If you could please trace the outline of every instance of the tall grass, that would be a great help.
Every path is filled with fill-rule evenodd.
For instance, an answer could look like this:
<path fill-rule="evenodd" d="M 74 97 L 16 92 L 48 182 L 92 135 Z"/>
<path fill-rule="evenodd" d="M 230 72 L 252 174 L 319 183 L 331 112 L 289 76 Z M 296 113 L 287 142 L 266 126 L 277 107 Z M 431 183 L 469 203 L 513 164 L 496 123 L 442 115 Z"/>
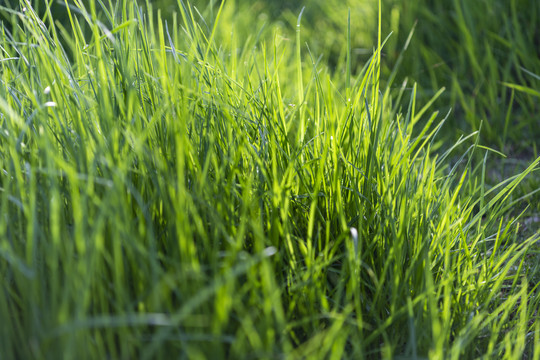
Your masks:
<path fill-rule="evenodd" d="M 521 239 L 517 218 L 508 218 L 512 192 L 525 177 L 538 171 L 539 157 L 524 171 L 489 188 L 485 184 L 487 149 L 478 144 L 478 132 L 463 138 L 443 154 L 433 153 L 448 116 L 416 104 L 416 85 L 403 84 L 396 94 L 381 84 L 381 28 L 373 54 L 359 71 L 351 70 L 351 38 L 344 25 L 349 61 L 339 62 L 335 72 L 306 52 L 302 18 L 298 16 L 296 38 L 286 38 L 272 25 L 252 36 L 235 33 L 234 23 L 243 16 L 222 3 L 210 19 L 203 20 L 188 3 L 178 0 L 178 14 L 168 23 L 141 10 L 134 0 L 107 4 L 92 1 L 68 7 L 69 22 L 56 22 L 49 10 L 44 23 L 26 0 L 20 10 L 0 9 L 18 22 L 10 33 L 4 31 L 0 39 L 0 285 L 1 358 L 223 358 L 364 358 L 421 357 L 444 358 L 538 358 L 540 331 L 538 316 L 539 297 L 536 283 L 530 282 L 526 259 L 539 235 Z M 449 161 L 459 150 L 461 158 L 456 164 Z M 481 163 L 473 154 L 486 153 Z"/>
<path fill-rule="evenodd" d="M 448 98 L 441 105 L 453 105 L 456 111 L 456 117 L 461 120 L 455 124 L 462 129 L 478 129 L 482 126 L 483 140 L 520 157 L 536 157 L 540 134 L 538 130 L 538 105 L 535 97 L 525 93 L 514 92 L 502 83 L 509 82 L 539 88 L 538 80 L 527 73 L 540 71 L 538 47 L 539 35 L 537 24 L 540 13 L 540 4 L 536 1 L 523 0 L 501 1 L 468 1 L 455 0 L 444 4 L 434 1 L 415 1 L 406 6 L 394 5 L 400 9 L 400 33 L 398 37 L 404 41 L 412 24 L 417 23 L 409 60 L 404 62 L 402 69 L 404 74 L 422 83 L 425 90 L 442 86 L 449 86 Z"/>
<path fill-rule="evenodd" d="M 536 89 L 540 84 L 534 74 L 540 74 L 539 33 L 540 2 L 533 0 L 484 0 L 474 1 L 452 0 L 444 3 L 431 0 L 419 0 L 409 1 L 383 0 L 383 28 L 393 33 L 383 50 L 383 69 L 386 80 L 397 62 L 401 63 L 396 74 L 399 85 L 405 78 L 418 83 L 418 101 L 426 103 L 440 87 L 449 89 L 436 103 L 439 108 L 452 108 L 454 115 L 449 123 L 457 129 L 449 139 L 456 140 L 459 136 L 482 128 L 481 137 L 482 141 L 520 158 L 530 159 L 537 156 L 540 135 L 537 98 L 529 93 L 514 92 L 503 83 L 513 83 Z M 310 47 L 333 67 L 345 60 L 346 54 L 345 38 L 339 36 L 343 30 L 348 8 L 358 17 L 352 21 L 353 67 L 360 66 L 369 58 L 372 47 L 376 46 L 377 0 L 363 1 L 349 0 L 340 2 L 315 0 L 309 2 L 304 12 L 304 34 L 311 38 Z M 301 2 L 235 0 L 237 9 L 249 8 L 253 14 L 266 14 L 291 28 L 295 27 L 297 15 L 303 6 Z M 407 41 L 411 44 L 405 57 L 401 56 L 403 46 Z M 195 1 L 201 11 L 207 8 L 209 2 Z M 170 0 L 154 0 L 162 6 L 172 6 Z M 412 28 L 415 34 L 408 40 Z"/>

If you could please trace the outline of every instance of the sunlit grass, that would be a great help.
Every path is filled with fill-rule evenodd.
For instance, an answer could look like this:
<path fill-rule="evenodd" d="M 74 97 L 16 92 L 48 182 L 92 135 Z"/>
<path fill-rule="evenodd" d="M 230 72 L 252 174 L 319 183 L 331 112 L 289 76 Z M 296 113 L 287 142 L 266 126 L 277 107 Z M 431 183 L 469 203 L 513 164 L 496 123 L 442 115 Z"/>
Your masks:
<path fill-rule="evenodd" d="M 240 16 L 225 5 L 215 10 L 214 17 L 203 20 L 189 4 L 179 0 L 177 16 L 167 23 L 148 15 L 133 1 L 123 0 L 110 7 L 94 2 L 69 8 L 69 22 L 53 22 L 49 11 L 45 24 L 28 3 L 24 11 L 2 9 L 19 22 L 9 35 L 5 30 L 0 38 L 0 285 L 0 350 L 8 358 L 230 358 L 364 358 L 368 357 L 517 358 L 538 356 L 538 291 L 530 259 L 538 231 L 523 237 L 512 209 L 536 190 L 515 195 L 516 186 L 537 175 L 540 157 L 518 173 L 493 184 L 485 184 L 490 150 L 480 145 L 477 131 L 439 152 L 439 137 L 449 116 L 416 104 L 416 85 L 405 83 L 392 92 L 380 76 L 382 30 L 370 59 L 357 71 L 351 68 L 351 38 L 344 23 L 342 35 L 349 51 L 333 71 L 307 50 L 300 15 L 295 35 L 281 34 L 279 26 L 269 26 L 256 34 L 230 34 L 228 42 L 215 42 Z M 433 101 L 443 93 L 436 88 Z"/>

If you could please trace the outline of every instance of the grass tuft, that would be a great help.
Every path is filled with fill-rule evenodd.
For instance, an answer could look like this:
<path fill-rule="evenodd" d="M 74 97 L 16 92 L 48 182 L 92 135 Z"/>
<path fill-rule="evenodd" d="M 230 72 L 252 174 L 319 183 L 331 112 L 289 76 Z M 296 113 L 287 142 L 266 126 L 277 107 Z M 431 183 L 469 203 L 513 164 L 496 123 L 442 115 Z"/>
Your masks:
<path fill-rule="evenodd" d="M 57 21 L 47 5 L 43 16 L 24 0 L 20 9 L 0 7 L 14 26 L 0 33 L 0 287 L 0 347 L 4 358 L 164 358 L 174 354 L 188 358 L 423 358 L 534 358 L 538 353 L 538 270 L 531 261 L 540 233 L 519 231 L 526 214 L 513 211 L 538 191 L 520 185 L 538 176 L 540 158 L 535 159 L 517 173 L 492 185 L 486 179 L 490 149 L 482 145 L 477 131 L 442 150 L 438 137 L 449 115 L 430 110 L 444 91 L 438 90 L 423 103 L 417 103 L 417 85 L 397 87 L 382 78 L 382 3 L 378 3 L 378 38 L 371 57 L 358 69 L 352 65 L 351 15 L 341 34 L 347 51 L 336 71 L 307 51 L 300 10 L 292 42 L 277 24 L 264 27 L 256 35 L 236 34 L 234 25 L 245 20 L 245 13 L 234 13 L 234 3 L 223 2 L 207 18 L 188 2 L 178 0 L 176 14 L 167 23 L 148 1 L 144 11 L 135 0 L 65 4 L 69 21 Z M 516 92 L 525 89 L 508 83 Z"/>

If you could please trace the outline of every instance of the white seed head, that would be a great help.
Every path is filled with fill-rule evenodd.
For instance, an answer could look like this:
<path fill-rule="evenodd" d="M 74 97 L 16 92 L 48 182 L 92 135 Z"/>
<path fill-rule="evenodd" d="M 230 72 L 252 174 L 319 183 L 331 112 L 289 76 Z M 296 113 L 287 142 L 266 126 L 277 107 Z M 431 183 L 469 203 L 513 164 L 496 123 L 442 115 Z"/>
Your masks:
<path fill-rule="evenodd" d="M 355 255 L 358 256 L 358 232 L 356 228 L 352 227 L 350 229 L 351 237 L 353 241 L 354 247 Z"/>

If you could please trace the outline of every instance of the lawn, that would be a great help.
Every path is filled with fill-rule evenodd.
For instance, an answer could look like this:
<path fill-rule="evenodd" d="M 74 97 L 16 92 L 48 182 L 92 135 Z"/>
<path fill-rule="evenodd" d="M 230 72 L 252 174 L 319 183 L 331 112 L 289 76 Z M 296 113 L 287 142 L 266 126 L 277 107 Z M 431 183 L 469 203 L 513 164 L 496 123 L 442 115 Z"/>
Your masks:
<path fill-rule="evenodd" d="M 450 11 L 432 1 L 315 1 L 301 5 L 261 1 L 192 2 L 82 1 L 39 2 L 10 0 L 0 6 L 0 324 L 0 359 L 109 358 L 269 359 L 280 358 L 327 358 L 540 359 L 540 253 L 539 100 L 538 1 L 449 1 Z"/>

